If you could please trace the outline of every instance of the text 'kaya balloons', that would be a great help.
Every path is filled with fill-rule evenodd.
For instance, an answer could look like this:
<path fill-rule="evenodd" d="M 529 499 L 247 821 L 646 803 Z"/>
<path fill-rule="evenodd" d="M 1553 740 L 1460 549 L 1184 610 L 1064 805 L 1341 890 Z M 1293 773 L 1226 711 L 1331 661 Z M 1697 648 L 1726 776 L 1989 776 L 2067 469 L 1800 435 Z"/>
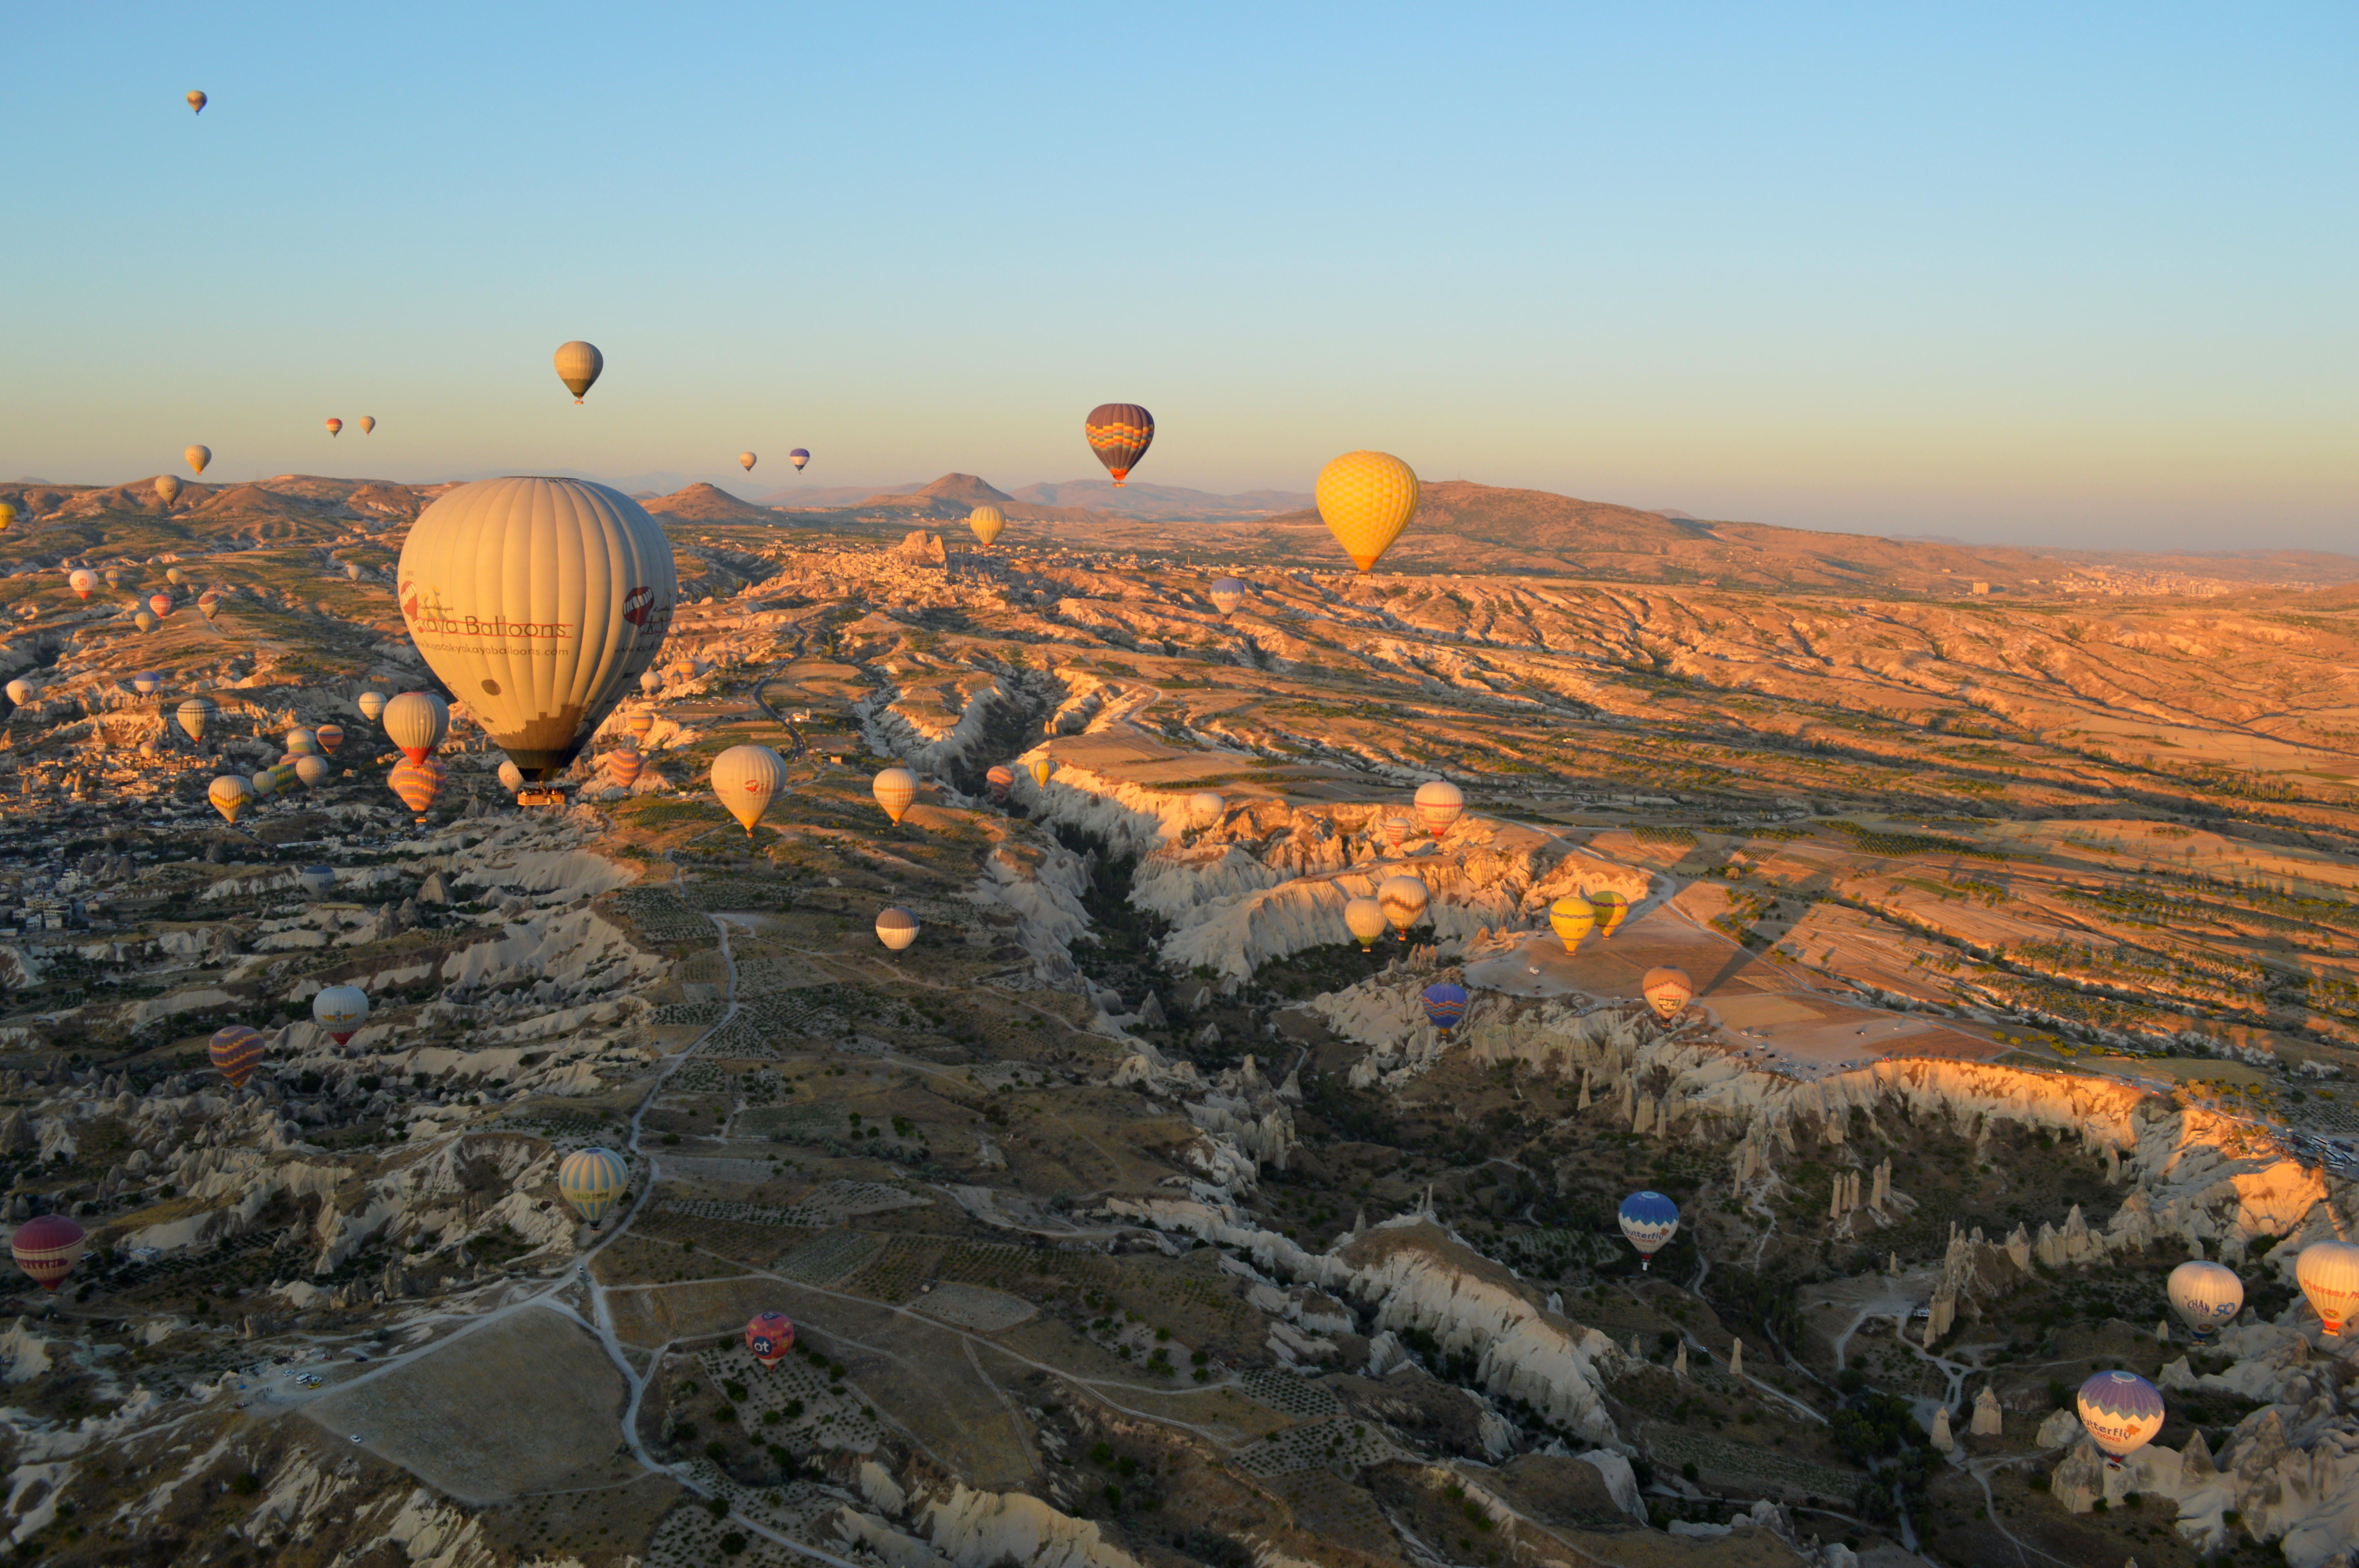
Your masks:
<path fill-rule="evenodd" d="M 595 1227 L 623 1197 L 628 1183 L 628 1165 L 622 1156 L 603 1147 L 577 1151 L 561 1161 L 558 1178 L 560 1194 L 586 1222 Z"/>
<path fill-rule="evenodd" d="M 603 355 L 594 345 L 577 340 L 561 344 L 554 354 L 554 366 L 559 378 L 574 395 L 577 404 L 582 403 L 587 392 L 603 372 Z"/>
<path fill-rule="evenodd" d="M 2164 1424 L 2165 1408 L 2159 1393 L 2143 1378 L 2128 1371 L 2112 1370 L 2099 1372 L 2082 1383 L 2076 1402 L 2078 1416 L 2095 1445 L 2105 1454 L 2108 1465 L 2118 1470 L 2123 1460 L 2148 1444 Z"/>
<path fill-rule="evenodd" d="M 208 1054 L 212 1065 L 234 1088 L 242 1088 L 251 1077 L 265 1056 L 265 1038 L 256 1031 L 245 1025 L 230 1025 L 215 1033 L 209 1042 Z"/>
<path fill-rule="evenodd" d="M 312 1010 L 315 1022 L 340 1045 L 347 1044 L 364 1024 L 370 1011 L 369 999 L 364 991 L 349 984 L 325 988 L 315 996 Z"/>
<path fill-rule="evenodd" d="M 421 514 L 404 543 L 397 572 L 397 599 L 414 641 L 430 667 L 528 779 L 546 782 L 570 763 L 632 684 L 657 659 L 669 630 L 679 592 L 669 543 L 653 518 L 625 494 L 603 485 L 564 479 L 504 478 L 465 484 L 440 497 Z"/>
<path fill-rule="evenodd" d="M 1128 404 L 1103 404 L 1092 411 L 1085 421 L 1085 437 L 1092 449 L 1110 472 L 1114 487 L 1124 487 L 1127 474 L 1144 456 L 1152 442 L 1156 427 L 1151 414 L 1141 406 Z"/>
<path fill-rule="evenodd" d="M 765 1311 L 749 1320 L 745 1331 L 745 1342 L 750 1354 L 765 1368 L 775 1368 L 794 1346 L 796 1336 L 795 1325 L 785 1314 L 775 1311 Z"/>
<path fill-rule="evenodd" d="M 49 1292 L 56 1292 L 81 1260 L 86 1235 L 81 1225 L 61 1214 L 38 1217 L 19 1227 L 11 1238 L 11 1254 L 20 1269 Z"/>
<path fill-rule="evenodd" d="M 716 797 L 752 838 L 755 827 L 788 782 L 787 765 L 778 753 L 767 747 L 743 743 L 723 752 L 713 762 L 709 778 Z"/>
<path fill-rule="evenodd" d="M 1642 1271 L 1648 1269 L 1652 1257 L 1673 1239 L 1679 1227 L 1680 1217 L 1677 1205 L 1664 1195 L 1649 1190 L 1632 1194 L 1622 1202 L 1616 1217 L 1625 1237 L 1641 1257 Z"/>
<path fill-rule="evenodd" d="M 1328 528 L 1361 572 L 1365 573 L 1385 554 L 1415 514 L 1420 492 L 1416 475 L 1403 460 L 1381 452 L 1360 450 L 1344 454 L 1327 464 L 1317 478 L 1314 490 L 1316 507 Z"/>
<path fill-rule="evenodd" d="M 2169 1304 L 2200 1341 L 2215 1339 L 2219 1329 L 2233 1320 L 2243 1306 L 2244 1292 L 2239 1277 L 2221 1263 L 2192 1259 L 2176 1266 L 2168 1278 L 2165 1289 Z"/>
<path fill-rule="evenodd" d="M 2359 1311 L 2359 1245 L 2337 1240 L 2316 1242 L 2304 1249 L 2297 1260 L 2297 1280 L 2307 1299 L 2321 1316 L 2324 1335 L 2338 1338 Z"/>

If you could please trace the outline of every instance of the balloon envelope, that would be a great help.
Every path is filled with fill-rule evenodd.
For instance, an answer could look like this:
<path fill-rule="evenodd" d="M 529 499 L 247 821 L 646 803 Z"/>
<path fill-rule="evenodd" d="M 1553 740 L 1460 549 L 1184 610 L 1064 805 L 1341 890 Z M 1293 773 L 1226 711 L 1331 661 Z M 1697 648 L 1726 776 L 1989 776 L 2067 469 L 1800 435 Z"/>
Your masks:
<path fill-rule="evenodd" d="M 725 750 L 714 760 L 709 778 L 716 797 L 751 837 L 755 827 L 788 780 L 786 761 L 769 747 L 745 743 Z"/>
<path fill-rule="evenodd" d="M 183 700 L 175 710 L 176 721 L 191 741 L 201 743 L 219 708 L 212 700 L 200 697 L 192 697 Z"/>
<path fill-rule="evenodd" d="M 572 341 L 560 345 L 554 354 L 554 367 L 561 382 L 574 394 L 577 404 L 581 403 L 589 389 L 603 373 L 603 355 L 595 346 L 582 341 Z"/>
<path fill-rule="evenodd" d="M 299 727 L 288 731 L 283 739 L 287 753 L 299 758 L 314 754 L 320 750 L 316 736 L 310 729 Z"/>
<path fill-rule="evenodd" d="M 1600 890 L 1587 895 L 1593 909 L 1597 931 L 1602 937 L 1610 938 L 1628 916 L 1628 900 L 1617 892 Z"/>
<path fill-rule="evenodd" d="M 80 599 L 86 600 L 98 586 L 100 580 L 96 575 L 86 568 L 79 568 L 69 573 L 68 579 L 69 586 Z"/>
<path fill-rule="evenodd" d="M 339 435 L 342 427 L 342 421 L 337 417 L 330 417 L 324 422 L 325 426 L 332 437 Z"/>
<path fill-rule="evenodd" d="M 142 696 L 150 696 L 159 689 L 164 678 L 160 672 L 148 671 L 136 674 L 131 682 L 136 693 Z"/>
<path fill-rule="evenodd" d="M 983 545 L 987 547 L 992 545 L 1004 530 L 1006 519 L 1001 510 L 995 505 L 984 504 L 973 509 L 968 520 L 970 529 Z"/>
<path fill-rule="evenodd" d="M 312 1008 L 314 1022 L 340 1044 L 347 1043 L 361 1027 L 370 1011 L 369 998 L 360 988 L 348 985 L 327 987 L 315 995 Z"/>
<path fill-rule="evenodd" d="M 503 785 L 512 793 L 520 791 L 526 782 L 521 772 L 513 762 L 503 760 L 495 774 Z"/>
<path fill-rule="evenodd" d="M 295 764 L 295 775 L 307 787 L 316 788 L 327 782 L 332 772 L 331 765 L 324 757 L 314 754 L 299 758 Z"/>
<path fill-rule="evenodd" d="M 192 90 L 185 95 L 185 100 L 194 114 L 201 114 L 209 101 L 204 92 Z"/>
<path fill-rule="evenodd" d="M 275 769 L 264 769 L 249 776 L 249 786 L 256 799 L 266 798 L 275 793 L 277 784 Z"/>
<path fill-rule="evenodd" d="M 208 786 L 207 796 L 209 802 L 224 819 L 234 825 L 239 815 L 256 799 L 256 791 L 246 779 L 232 775 L 222 775 L 213 779 Z"/>
<path fill-rule="evenodd" d="M 890 950 L 898 952 L 906 949 L 913 944 L 919 933 L 919 923 L 912 913 L 904 908 L 894 906 L 882 911 L 875 920 L 875 931 L 880 942 Z"/>
<path fill-rule="evenodd" d="M 1005 764 L 993 765 L 986 775 L 985 781 L 988 793 L 995 801 L 1003 803 L 1006 801 L 1013 790 L 1016 774 Z"/>
<path fill-rule="evenodd" d="M 549 780 L 574 759 L 627 689 L 656 659 L 667 636 L 679 594 L 670 545 L 655 521 L 635 500 L 607 486 L 566 479 L 502 478 L 462 485 L 440 496 L 420 514 L 405 541 L 398 566 L 397 597 L 419 651 L 454 696 L 468 703 L 486 733 L 532 779 Z"/>
<path fill-rule="evenodd" d="M 373 723 L 377 722 L 388 706 L 388 698 L 385 694 L 373 690 L 365 690 L 355 700 L 355 707 L 364 719 Z"/>
<path fill-rule="evenodd" d="M 412 762 L 424 762 L 447 736 L 451 719 L 448 706 L 438 694 L 414 690 L 398 695 L 382 705 L 382 722 L 387 735 Z"/>
<path fill-rule="evenodd" d="M 1454 823 L 1462 812 L 1464 801 L 1462 793 L 1457 785 L 1443 780 L 1433 780 L 1420 785 L 1414 795 L 1414 805 L 1429 833 L 1438 838 Z"/>
<path fill-rule="evenodd" d="M 1026 765 L 1037 786 L 1043 788 L 1057 770 L 1057 765 L 1052 759 L 1043 756 L 1031 759 Z"/>
<path fill-rule="evenodd" d="M 211 461 L 212 455 L 209 448 L 202 445 L 191 445 L 184 450 L 184 460 L 196 474 L 201 475 Z"/>
<path fill-rule="evenodd" d="M 641 710 L 631 715 L 624 726 L 625 731 L 635 742 L 643 742 L 651 732 L 654 723 L 654 717 L 651 712 Z"/>
<path fill-rule="evenodd" d="M 133 620 L 134 625 L 142 633 L 152 632 L 158 624 L 157 618 L 148 611 L 143 609 L 134 615 Z"/>
<path fill-rule="evenodd" d="M 1385 878 L 1377 886 L 1376 898 L 1390 924 L 1405 935 L 1426 913 L 1430 896 L 1429 887 L 1420 878 L 1403 874 Z"/>
<path fill-rule="evenodd" d="M 620 1154 L 604 1147 L 577 1151 L 561 1161 L 557 1178 L 561 1195 L 585 1221 L 595 1226 L 620 1202 L 628 1183 L 629 1165 Z"/>
<path fill-rule="evenodd" d="M 1393 544 L 1415 514 L 1420 495 L 1417 476 L 1403 460 L 1381 452 L 1360 450 L 1343 454 L 1324 466 L 1315 483 L 1315 503 L 1323 522 L 1361 572 L 1367 572 Z"/>
<path fill-rule="evenodd" d="M 766 1310 L 749 1320 L 745 1331 L 745 1342 L 750 1354 L 765 1368 L 774 1368 L 794 1346 L 796 1336 L 794 1325 L 784 1314 Z"/>
<path fill-rule="evenodd" d="M 217 617 L 222 602 L 222 595 L 216 591 L 209 590 L 198 598 L 197 606 L 201 613 L 209 622 Z"/>
<path fill-rule="evenodd" d="M 1680 1226 L 1680 1216 L 1677 1205 L 1664 1195 L 1649 1190 L 1630 1195 L 1621 1205 L 1616 1216 L 1622 1231 L 1644 1260 L 1649 1259 L 1674 1238 Z"/>
<path fill-rule="evenodd" d="M 334 890 L 337 876 L 333 868 L 325 864 L 303 867 L 298 873 L 299 884 L 305 892 L 314 898 L 322 897 Z"/>
<path fill-rule="evenodd" d="M 14 503 L 0 501 L 0 532 L 4 532 L 16 522 L 18 514 L 18 510 Z"/>
<path fill-rule="evenodd" d="M 447 770 L 439 759 L 429 756 L 420 761 L 413 761 L 406 757 L 393 765 L 387 775 L 387 784 L 413 814 L 415 821 L 423 824 L 447 777 Z"/>
<path fill-rule="evenodd" d="M 747 451 L 739 453 L 738 460 L 743 469 L 748 471 L 756 465 L 757 459 L 755 453 Z"/>
<path fill-rule="evenodd" d="M 345 733 L 341 727 L 331 723 L 318 726 L 313 732 L 314 738 L 323 754 L 332 756 L 343 739 Z"/>
<path fill-rule="evenodd" d="M 231 1025 L 217 1031 L 209 1041 L 208 1054 L 212 1065 L 234 1087 L 243 1088 L 265 1056 L 265 1038 L 253 1028 L 243 1025 Z"/>
<path fill-rule="evenodd" d="M 166 474 L 158 478 L 155 482 L 155 490 L 160 501 L 168 507 L 176 503 L 182 491 L 182 483 L 175 475 Z"/>
<path fill-rule="evenodd" d="M 2359 1245 L 2337 1240 L 2315 1242 L 2303 1249 L 2297 1260 L 2297 1277 L 2300 1289 L 2321 1317 L 2325 1336 L 2338 1337 L 2359 1310 Z"/>
<path fill-rule="evenodd" d="M 1642 979 L 1642 995 L 1659 1021 L 1668 1022 L 1680 1012 L 1693 998 L 1694 990 L 1692 979 L 1681 968 L 1667 966 L 1647 969 Z"/>
<path fill-rule="evenodd" d="M 806 467 L 811 457 L 808 449 L 797 448 L 789 452 L 789 460 L 794 468 L 799 470 Z"/>
<path fill-rule="evenodd" d="M 1216 609 L 1223 617 L 1233 612 L 1244 600 L 1249 591 L 1245 583 L 1236 578 L 1221 578 L 1210 585 L 1209 597 Z"/>
<path fill-rule="evenodd" d="M 897 766 L 882 770 L 873 780 L 872 793 L 891 821 L 897 826 L 918 796 L 919 786 L 916 775 L 908 769 Z"/>
<path fill-rule="evenodd" d="M 2147 1379 L 2130 1371 L 2113 1370 L 2097 1372 L 2081 1386 L 2076 1402 L 2079 1418 L 2093 1442 L 2114 1465 L 2151 1441 L 2164 1424 L 2165 1410 L 2161 1396 Z"/>
<path fill-rule="evenodd" d="M 5 694 L 12 703 L 21 706 L 32 700 L 34 690 L 31 686 L 20 677 L 10 679 L 6 686 Z"/>
<path fill-rule="evenodd" d="M 1146 454 L 1156 430 L 1151 414 L 1141 406 L 1127 404 L 1103 404 L 1093 409 L 1085 420 L 1085 438 L 1096 456 L 1108 470 L 1116 487 L 1124 486 L 1127 474 Z"/>
<path fill-rule="evenodd" d="M 643 770 L 645 757 L 636 748 L 616 748 L 607 753 L 607 769 L 609 775 L 616 785 L 626 788 L 634 784 Z"/>
<path fill-rule="evenodd" d="M 364 434 L 372 434 L 376 422 L 373 416 L 364 416 L 359 422 Z"/>
<path fill-rule="evenodd" d="M 2165 1292 L 2173 1310 L 2199 1338 L 2209 1339 L 2236 1316 L 2244 1303 L 2244 1289 L 2237 1274 L 2218 1262 L 2193 1259 L 2176 1266 L 2168 1278 Z"/>
<path fill-rule="evenodd" d="M 1217 791 L 1205 790 L 1193 793 L 1188 798 L 1188 808 L 1191 825 L 1201 828 L 1219 823 L 1225 810 L 1225 800 Z"/>
<path fill-rule="evenodd" d="M 1343 913 L 1346 926 L 1353 937 L 1358 940 L 1364 950 L 1369 950 L 1376 940 L 1385 935 L 1390 925 L 1383 905 L 1374 897 L 1353 897 L 1347 901 Z"/>
<path fill-rule="evenodd" d="M 1429 1019 L 1438 1030 L 1447 1033 L 1462 1020 L 1468 1005 L 1469 994 L 1462 987 L 1448 982 L 1440 982 L 1427 988 L 1422 994 L 1422 1002 Z"/>
<path fill-rule="evenodd" d="M 48 1215 L 30 1219 L 16 1230 L 11 1238 L 11 1252 L 19 1268 L 46 1290 L 54 1293 L 74 1269 L 82 1256 L 85 1236 L 82 1227 L 63 1215 Z"/>

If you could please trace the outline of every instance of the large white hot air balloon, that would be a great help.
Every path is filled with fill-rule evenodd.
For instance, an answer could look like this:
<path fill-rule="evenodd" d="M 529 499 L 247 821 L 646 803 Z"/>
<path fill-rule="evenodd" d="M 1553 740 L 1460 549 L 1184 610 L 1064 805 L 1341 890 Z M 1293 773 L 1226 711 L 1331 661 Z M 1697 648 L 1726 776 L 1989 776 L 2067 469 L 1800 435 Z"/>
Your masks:
<path fill-rule="evenodd" d="M 1429 833 L 1438 838 L 1451 826 L 1462 812 L 1464 802 L 1462 793 L 1458 786 L 1444 780 L 1432 780 L 1419 786 L 1414 796 L 1414 805 Z"/>
<path fill-rule="evenodd" d="M 2244 1303 L 2244 1289 L 2236 1273 L 2218 1262 L 2192 1259 L 2177 1266 L 2167 1278 L 2166 1292 L 2170 1306 L 2201 1341 L 2215 1338 L 2219 1329 L 2234 1319 Z"/>
<path fill-rule="evenodd" d="M 743 743 L 725 750 L 713 762 L 710 779 L 716 797 L 752 838 L 756 824 L 787 784 L 787 765 L 778 753 L 767 747 Z"/>
<path fill-rule="evenodd" d="M 2297 1280 L 2308 1301 L 2320 1314 L 2325 1336 L 2338 1338 L 2359 1310 L 2359 1245 L 2339 1240 L 2326 1240 L 2306 1246 L 2297 1260 Z"/>
<path fill-rule="evenodd" d="M 416 645 L 438 676 L 530 781 L 550 780 L 573 760 L 623 695 L 654 662 L 665 640 L 679 593 L 669 543 L 656 522 L 631 498 L 604 485 L 566 479 L 511 477 L 463 484 L 429 504 L 407 536 L 397 569 L 397 598 Z"/>
<path fill-rule="evenodd" d="M 380 710 L 381 721 L 386 734 L 412 762 L 422 762 L 447 736 L 450 725 L 450 708 L 439 694 L 422 691 L 404 692 L 384 703 Z"/>

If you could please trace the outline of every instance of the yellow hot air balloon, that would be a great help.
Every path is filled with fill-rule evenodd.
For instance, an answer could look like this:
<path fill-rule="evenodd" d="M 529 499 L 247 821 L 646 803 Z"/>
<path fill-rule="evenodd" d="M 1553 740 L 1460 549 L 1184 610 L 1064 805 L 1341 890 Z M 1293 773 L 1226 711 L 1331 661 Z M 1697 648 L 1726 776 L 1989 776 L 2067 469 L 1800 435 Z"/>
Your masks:
<path fill-rule="evenodd" d="M 1603 938 L 1610 939 L 1626 919 L 1629 912 L 1629 901 L 1621 893 L 1608 890 L 1602 890 L 1587 895 L 1595 912 L 1598 935 Z"/>
<path fill-rule="evenodd" d="M 209 101 L 206 93 L 197 90 L 191 90 L 184 97 L 193 114 L 201 114 Z"/>
<path fill-rule="evenodd" d="M 559 1166 L 558 1182 L 560 1193 L 587 1223 L 595 1226 L 622 1200 L 628 1184 L 629 1167 L 622 1155 L 603 1147 L 581 1150 L 567 1156 Z"/>
<path fill-rule="evenodd" d="M 995 505 L 984 504 L 973 509 L 968 520 L 968 526 L 984 546 L 990 547 L 1004 530 L 1006 519 L 1001 510 Z"/>
<path fill-rule="evenodd" d="M 1377 901 L 1391 925 L 1404 936 L 1424 916 L 1430 903 L 1430 894 L 1427 884 L 1419 877 L 1402 874 L 1385 878 L 1376 888 Z"/>
<path fill-rule="evenodd" d="M 224 819 L 234 825 L 242 812 L 256 799 L 256 792 L 247 780 L 233 775 L 222 775 L 212 781 L 207 793 L 209 802 Z"/>
<path fill-rule="evenodd" d="M 1390 925 L 1383 905 L 1374 897 L 1353 897 L 1346 903 L 1343 916 L 1347 928 L 1365 951 L 1371 950 L 1375 942 L 1385 935 Z"/>
<path fill-rule="evenodd" d="M 359 422 L 364 435 L 372 434 L 376 422 L 372 416 L 363 416 Z"/>
<path fill-rule="evenodd" d="M 397 599 L 418 649 L 455 697 L 469 704 L 478 723 L 531 780 L 549 781 L 571 762 L 662 647 L 679 595 L 670 544 L 653 518 L 630 497 L 603 485 L 566 479 L 502 478 L 462 485 L 440 496 L 421 514 L 405 540 L 397 574 Z"/>
<path fill-rule="evenodd" d="M 1037 785 L 1043 788 L 1057 770 L 1057 765 L 1051 757 L 1038 756 L 1028 761 L 1026 764 Z"/>
<path fill-rule="evenodd" d="M 756 454 L 750 451 L 739 453 L 738 459 L 744 470 L 749 471 L 756 466 L 757 459 Z"/>
<path fill-rule="evenodd" d="M 1553 902 L 1549 909 L 1551 927 L 1563 942 L 1567 953 L 1576 953 L 1581 942 L 1595 931 L 1597 924 L 1597 913 L 1591 902 L 1579 892 L 1572 892 Z"/>
<path fill-rule="evenodd" d="M 1641 986 L 1643 997 L 1659 1020 L 1668 1022 L 1683 1010 L 1692 999 L 1694 992 L 1692 979 L 1683 969 L 1669 966 L 1651 968 L 1643 976 Z"/>
<path fill-rule="evenodd" d="M 787 765 L 778 753 L 767 747 L 743 743 L 727 749 L 715 759 L 709 776 L 716 796 L 751 838 L 756 823 L 787 784 Z"/>
<path fill-rule="evenodd" d="M 190 446 L 184 450 L 184 459 L 194 472 L 201 476 L 210 462 L 212 455 L 209 448 L 200 444 Z"/>
<path fill-rule="evenodd" d="M 18 508 L 12 503 L 0 501 L 0 533 L 3 533 L 16 522 L 18 515 Z"/>
<path fill-rule="evenodd" d="M 896 766 L 881 771 L 873 780 L 872 793 L 893 824 L 898 826 L 918 796 L 919 785 L 916 774 L 907 768 Z"/>
<path fill-rule="evenodd" d="M 133 621 L 136 628 L 143 633 L 152 632 L 158 624 L 156 617 L 147 611 L 143 609 L 135 614 Z"/>
<path fill-rule="evenodd" d="M 582 341 L 572 341 L 560 345 L 554 356 L 555 369 L 561 382 L 574 394 L 577 404 L 582 403 L 586 393 L 603 372 L 603 355 L 595 346 Z"/>
<path fill-rule="evenodd" d="M 1368 572 L 1397 538 L 1417 511 L 1420 492 L 1417 477 L 1403 460 L 1384 453 L 1358 449 L 1337 458 L 1323 468 L 1315 483 L 1315 503 L 1323 522 L 1361 572 Z"/>

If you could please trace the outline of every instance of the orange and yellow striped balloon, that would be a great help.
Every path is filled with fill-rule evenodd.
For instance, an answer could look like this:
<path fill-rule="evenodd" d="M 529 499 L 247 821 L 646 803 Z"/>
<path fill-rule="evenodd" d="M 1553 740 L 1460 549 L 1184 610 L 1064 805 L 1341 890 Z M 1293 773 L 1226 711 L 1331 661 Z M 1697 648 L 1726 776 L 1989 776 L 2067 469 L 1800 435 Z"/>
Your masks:
<path fill-rule="evenodd" d="M 421 761 L 403 760 L 394 765 L 387 776 L 388 785 L 413 813 L 416 821 L 423 823 L 447 776 L 447 771 L 438 758 L 429 755 Z"/>
<path fill-rule="evenodd" d="M 265 1041 L 258 1032 L 248 1026 L 232 1025 L 218 1031 L 211 1039 L 208 1050 L 212 1064 L 233 1087 L 243 1088 L 265 1055 Z"/>
<path fill-rule="evenodd" d="M 1359 449 L 1336 458 L 1323 468 L 1315 483 L 1315 503 L 1322 520 L 1361 572 L 1367 572 L 1393 544 L 1418 510 L 1419 488 L 1416 475 L 1403 460 L 1381 452 Z"/>

